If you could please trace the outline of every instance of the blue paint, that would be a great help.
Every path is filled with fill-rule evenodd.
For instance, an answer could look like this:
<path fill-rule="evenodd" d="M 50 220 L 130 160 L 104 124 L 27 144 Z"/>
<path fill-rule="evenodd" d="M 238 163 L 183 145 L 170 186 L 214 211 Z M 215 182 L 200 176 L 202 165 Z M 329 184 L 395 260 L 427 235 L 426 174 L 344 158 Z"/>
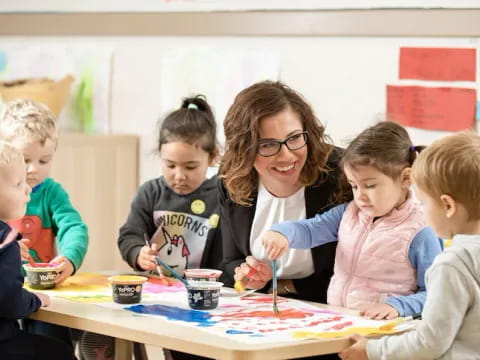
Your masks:
<path fill-rule="evenodd" d="M 198 324 L 200 326 L 211 326 L 216 325 L 217 321 L 212 320 L 211 315 L 207 312 L 200 311 L 196 310 L 191 310 L 157 304 L 152 305 L 136 305 L 124 308 L 125 309 L 139 314 L 156 315 L 163 316 L 170 320 L 184 321 Z"/>
<path fill-rule="evenodd" d="M 254 334 L 254 332 L 252 331 L 244 331 L 231 329 L 226 331 L 226 334 L 238 335 L 245 334 Z"/>
<path fill-rule="evenodd" d="M 477 102 L 476 113 L 476 120 L 479 121 L 480 121 L 480 101 Z"/>

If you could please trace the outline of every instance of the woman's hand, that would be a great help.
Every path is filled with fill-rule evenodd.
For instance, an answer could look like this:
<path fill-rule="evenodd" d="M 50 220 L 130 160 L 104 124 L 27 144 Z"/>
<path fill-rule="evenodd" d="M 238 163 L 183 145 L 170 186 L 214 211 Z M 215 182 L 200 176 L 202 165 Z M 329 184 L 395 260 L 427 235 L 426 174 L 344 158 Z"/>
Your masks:
<path fill-rule="evenodd" d="M 58 274 L 55 280 L 55 284 L 60 284 L 67 278 L 72 275 L 74 271 L 74 267 L 73 265 L 68 258 L 62 255 L 59 255 L 52 260 L 51 259 L 50 264 L 57 264 L 60 266 L 58 271 L 57 272 Z"/>
<path fill-rule="evenodd" d="M 399 316 L 399 312 L 392 306 L 388 304 L 385 303 L 381 304 L 364 304 L 360 309 L 360 315 L 366 317 L 370 319 L 379 320 L 387 319 L 387 320 L 396 318 Z"/>
<path fill-rule="evenodd" d="M 242 281 L 245 287 L 251 289 L 260 289 L 264 287 L 268 281 L 272 280 L 272 270 L 269 264 L 265 262 L 261 261 L 251 256 L 246 257 L 246 262 L 235 268 L 235 272 L 234 279 L 237 281 Z"/>
<path fill-rule="evenodd" d="M 267 256 L 272 260 L 276 259 L 284 254 L 288 249 L 288 244 L 289 246 L 288 240 L 285 236 L 278 232 L 272 231 L 267 231 L 262 237 L 262 243 L 265 249 Z"/>
<path fill-rule="evenodd" d="M 155 257 L 157 256 L 158 250 L 158 245 L 156 244 L 152 244 L 151 247 L 147 246 L 146 245 L 142 247 L 139 254 L 137 258 L 137 264 L 141 269 L 146 270 L 155 270 L 157 265 L 157 263 Z"/>

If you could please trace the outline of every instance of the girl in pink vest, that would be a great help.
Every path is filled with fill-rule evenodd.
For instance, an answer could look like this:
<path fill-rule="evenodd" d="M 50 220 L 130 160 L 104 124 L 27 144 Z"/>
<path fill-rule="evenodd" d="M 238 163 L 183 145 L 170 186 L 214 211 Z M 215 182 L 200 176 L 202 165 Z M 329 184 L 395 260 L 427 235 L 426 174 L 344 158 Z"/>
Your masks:
<path fill-rule="evenodd" d="M 328 304 L 361 310 L 361 314 L 374 319 L 389 319 L 401 316 L 414 315 L 422 311 L 426 295 L 424 275 L 436 255 L 443 251 L 441 242 L 426 224 L 421 208 L 414 200 L 410 191 L 410 179 L 411 167 L 418 153 L 423 147 L 413 146 L 409 136 L 404 128 L 394 122 L 381 122 L 365 130 L 353 140 L 344 153 L 341 164 L 347 179 L 353 190 L 354 200 L 349 203 L 339 205 L 311 219 L 285 222 L 275 225 L 263 235 L 262 242 L 269 258 L 282 262 L 282 254 L 289 248 L 311 248 L 331 242 L 338 242 L 333 276 L 328 289 L 327 300 Z"/>

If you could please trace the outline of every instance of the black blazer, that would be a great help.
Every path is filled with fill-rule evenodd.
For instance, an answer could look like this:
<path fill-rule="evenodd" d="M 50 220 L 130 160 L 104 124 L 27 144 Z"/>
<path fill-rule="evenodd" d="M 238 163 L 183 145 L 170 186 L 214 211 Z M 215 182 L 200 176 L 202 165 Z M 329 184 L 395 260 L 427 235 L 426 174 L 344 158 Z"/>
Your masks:
<path fill-rule="evenodd" d="M 233 286 L 235 268 L 245 261 L 246 256 L 251 255 L 250 244 L 250 232 L 256 208 L 257 195 L 255 194 L 252 206 L 242 206 L 232 201 L 222 181 L 219 181 L 220 213 L 220 223 L 223 246 L 223 259 L 222 266 L 224 273 L 223 280 L 226 286 Z M 333 270 L 337 242 L 333 242 L 311 249 L 314 268 L 314 274 L 308 277 L 293 280 L 297 293 L 296 297 L 300 299 L 326 303 L 327 290 Z M 310 218 L 329 209 L 335 205 L 331 197 L 337 190 L 339 186 L 339 177 L 341 173 L 338 165 L 341 152 L 340 148 L 335 148 L 329 158 L 328 165 L 332 170 L 328 174 L 324 174 L 312 185 L 305 188 L 306 216 Z M 271 285 L 267 284 L 266 289 Z"/>

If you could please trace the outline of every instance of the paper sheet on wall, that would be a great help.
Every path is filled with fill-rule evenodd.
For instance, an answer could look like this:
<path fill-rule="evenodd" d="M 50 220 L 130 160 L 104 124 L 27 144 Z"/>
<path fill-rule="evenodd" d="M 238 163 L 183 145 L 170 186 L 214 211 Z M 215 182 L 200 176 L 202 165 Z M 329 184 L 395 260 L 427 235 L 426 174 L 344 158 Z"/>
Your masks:
<path fill-rule="evenodd" d="M 162 112 L 167 113 L 180 107 L 182 98 L 197 94 L 202 94 L 206 96 L 215 113 L 218 129 L 217 133 L 220 143 L 224 144 L 224 138 L 222 124 L 226 113 L 238 92 L 256 82 L 263 80 L 278 80 L 279 74 L 279 54 L 267 51 L 251 51 L 236 49 L 218 49 L 214 47 L 201 47 L 197 48 L 191 48 L 165 55 L 161 65 L 161 86 L 162 91 L 159 98 L 161 105 Z"/>
<path fill-rule="evenodd" d="M 400 49 L 399 72 L 399 79 L 415 79 L 441 81 L 476 81 L 476 48 L 423 48 L 403 47 Z"/>
<path fill-rule="evenodd" d="M 71 94 L 67 103 L 59 118 L 60 127 L 64 130 L 108 133 L 110 129 L 110 89 L 112 50 L 107 47 L 96 47 L 84 45 L 71 46 L 64 43 L 47 43 L 38 45 L 3 45 L 0 49 L 0 81 L 7 81 L 25 78 L 50 78 L 56 80 L 60 79 L 69 74 L 75 78 L 71 88 Z"/>
<path fill-rule="evenodd" d="M 402 86 L 387 85 L 387 118 L 399 122 L 405 126 L 434 130 L 453 131 L 457 131 L 473 128 L 475 121 L 476 95 L 476 89 L 464 88 L 442 87 Z"/>

